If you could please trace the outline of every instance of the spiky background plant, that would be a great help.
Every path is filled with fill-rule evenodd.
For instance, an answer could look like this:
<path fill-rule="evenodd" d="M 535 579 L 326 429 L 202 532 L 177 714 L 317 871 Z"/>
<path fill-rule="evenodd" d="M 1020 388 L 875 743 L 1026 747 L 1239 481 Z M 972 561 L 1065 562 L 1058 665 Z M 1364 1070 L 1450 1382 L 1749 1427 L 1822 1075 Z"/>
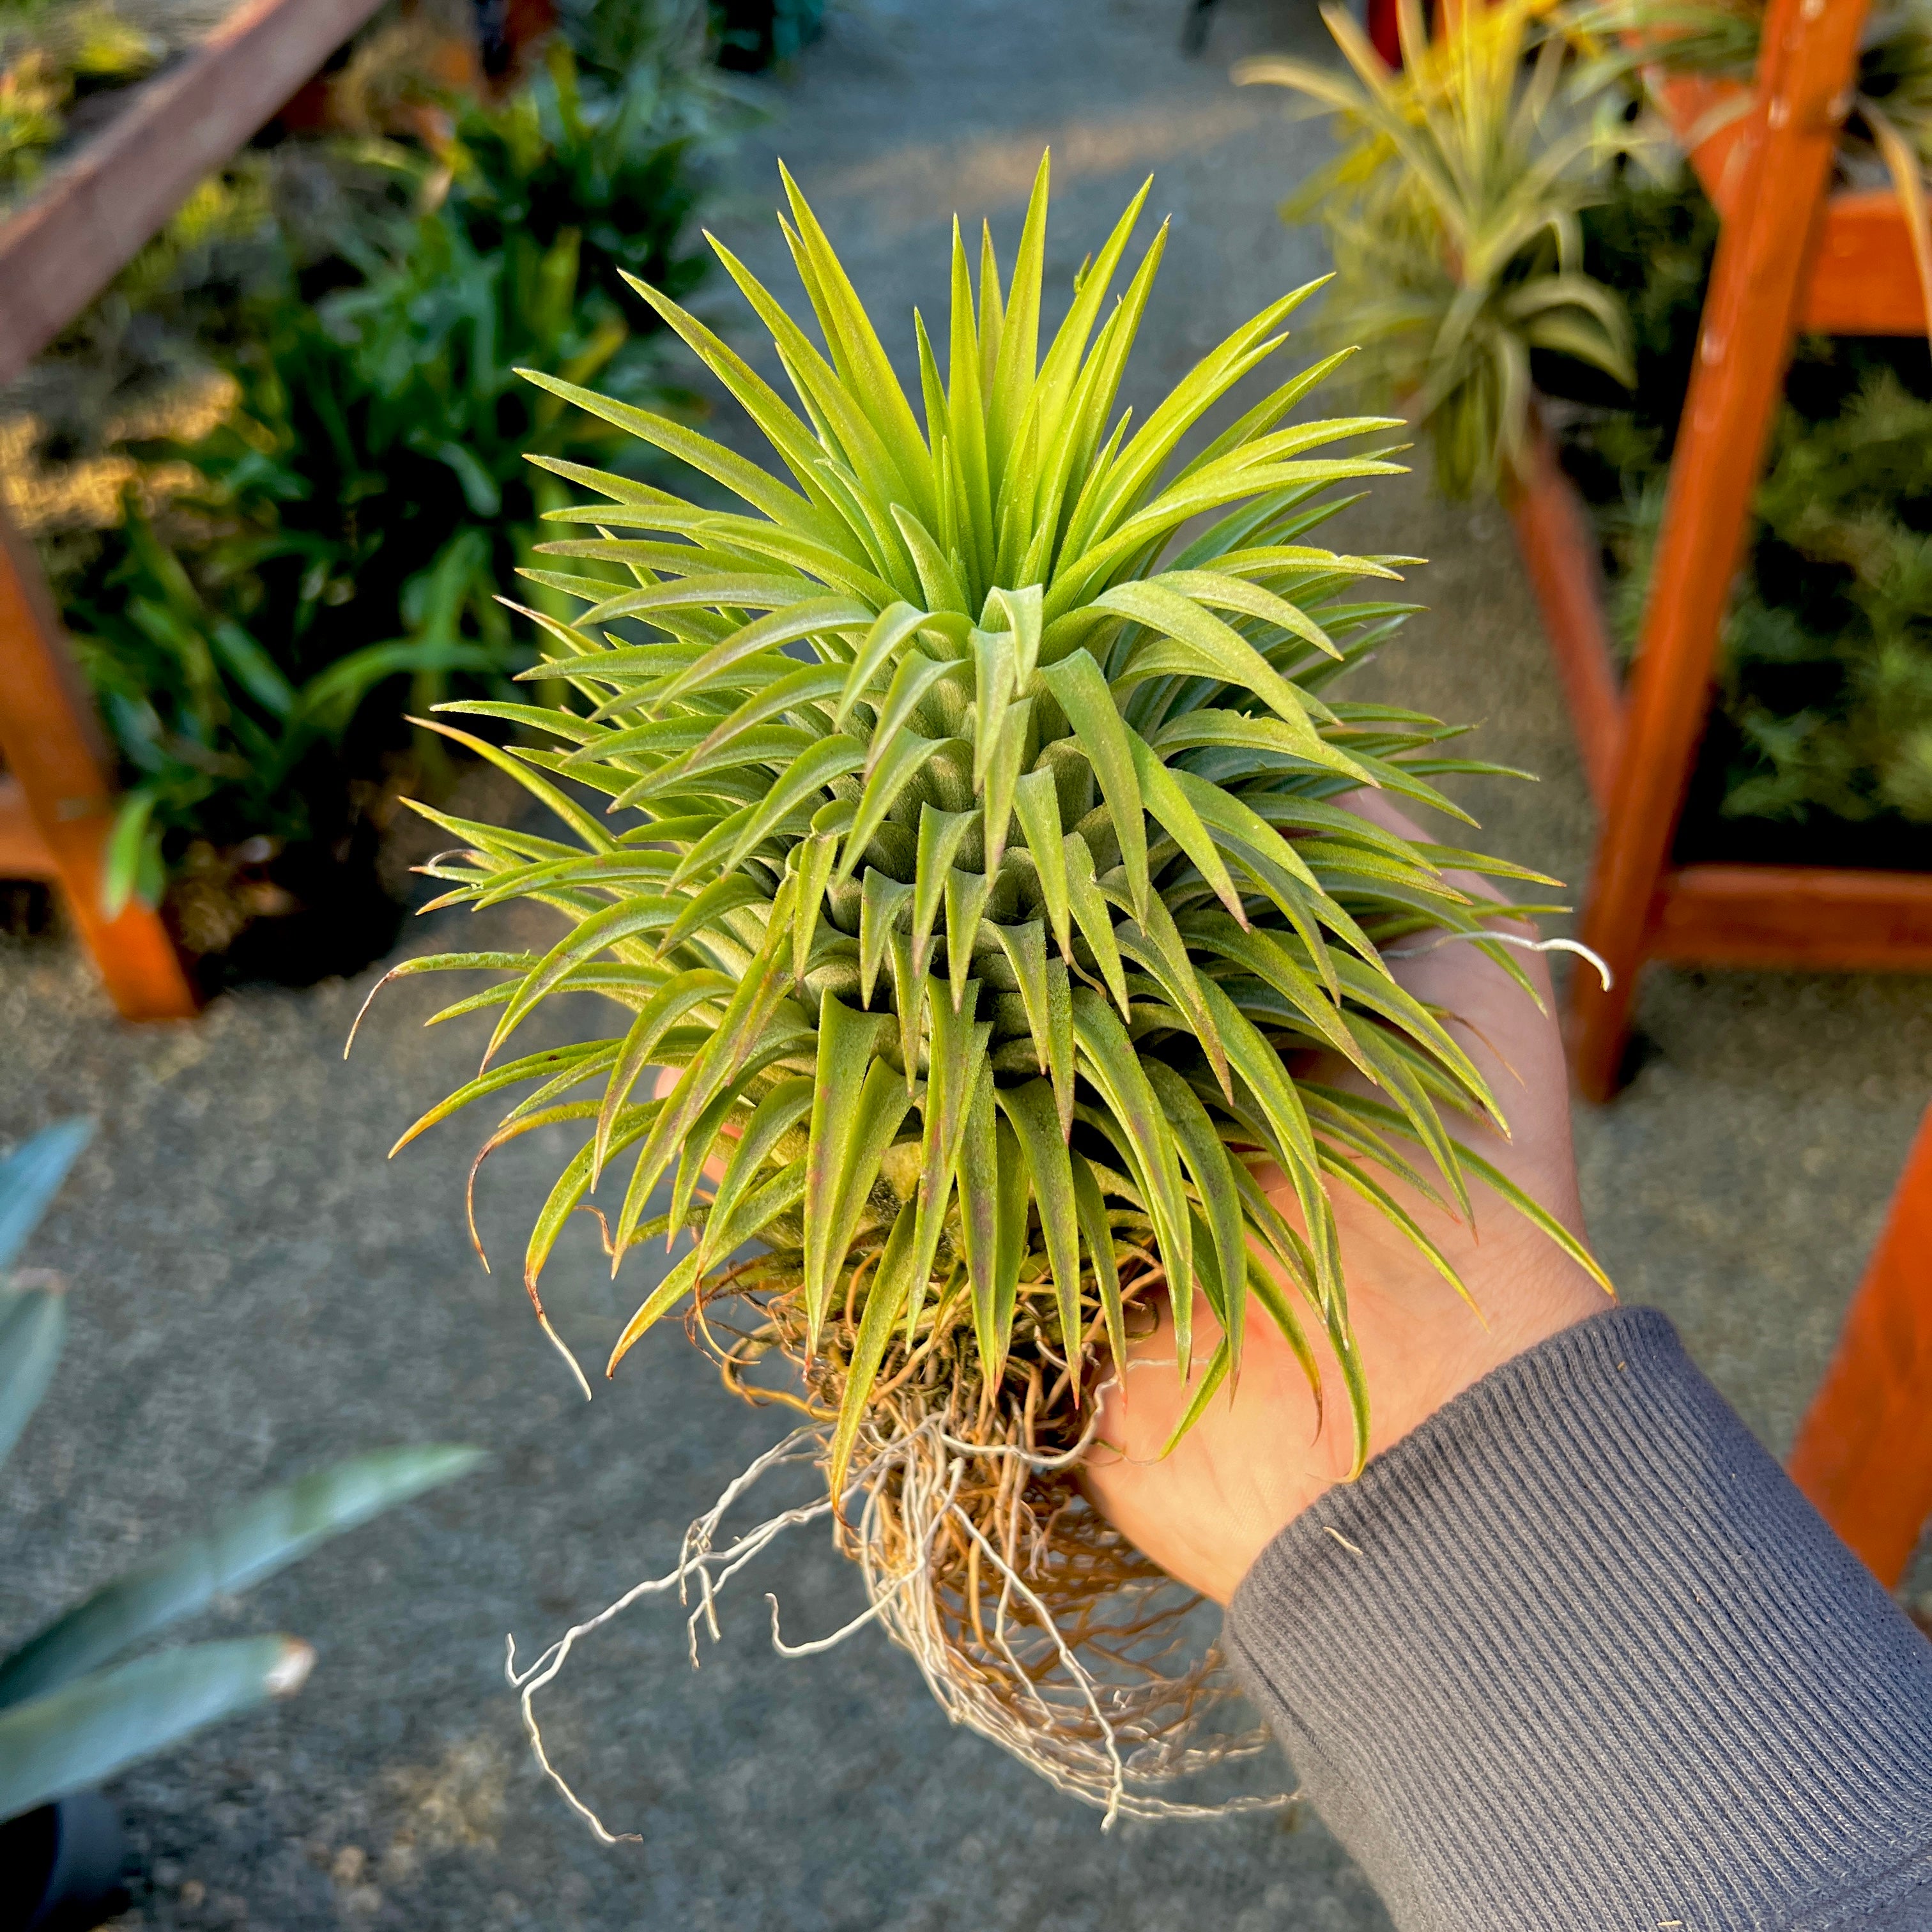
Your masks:
<path fill-rule="evenodd" d="M 1580 211 L 1604 197 L 1605 160 L 1633 143 L 1609 68 L 1574 68 L 1568 16 L 1556 0 L 1514 0 L 1465 9 L 1432 41 L 1415 0 L 1402 0 L 1397 11 L 1405 64 L 1392 72 L 1344 9 L 1324 6 L 1322 16 L 1353 74 L 1274 54 L 1238 64 L 1238 82 L 1285 86 L 1336 116 L 1342 152 L 1300 188 L 1282 210 L 1288 221 L 1318 218 L 1328 230 L 1339 272 L 1323 316 L 1329 334 L 1363 350 L 1352 376 L 1370 400 L 1409 408 L 1432 442 L 1436 486 L 1452 499 L 1508 487 L 1529 445 L 1533 351 L 1571 356 L 1628 386 L 1633 382 L 1628 322 L 1617 296 L 1582 272 Z"/>
<path fill-rule="evenodd" d="M 821 1462 L 835 1534 L 864 1567 L 877 1610 L 953 1714 L 1012 1746 L 1064 1786 L 1114 1808 L 1160 1809 L 1144 1787 L 1194 1765 L 1210 1666 L 1174 1662 L 1173 1594 L 1081 1500 L 1073 1466 L 1093 1434 L 1096 1392 L 1167 1282 L 1198 1288 L 1216 1325 L 1196 1346 L 1191 1292 L 1174 1296 L 1181 1374 L 1198 1375 L 1190 1420 L 1238 1376 L 1250 1309 L 1277 1327 L 1318 1388 L 1315 1330 L 1339 1362 L 1360 1462 L 1369 1425 L 1329 1190 L 1363 1194 L 1455 1279 L 1390 1188 L 1394 1177 L 1466 1214 L 1477 1175 L 1575 1252 L 1564 1231 L 1454 1138 L 1456 1117 L 1501 1117 L 1444 1022 L 1395 982 L 1378 948 L 1425 928 L 1468 937 L 1510 966 L 1445 866 L 1531 878 L 1509 865 L 1390 834 L 1336 802 L 1363 786 L 1446 809 L 1430 776 L 1480 768 L 1444 751 L 1452 731 L 1412 712 L 1319 694 L 1413 608 L 1384 597 L 1396 560 L 1336 555 L 1307 539 L 1343 502 L 1330 486 L 1394 472 L 1382 456 L 1316 453 L 1395 428 L 1388 419 L 1288 420 L 1339 358 L 1294 374 L 1197 447 L 1182 446 L 1216 404 L 1280 350 L 1297 290 L 1233 332 L 1138 425 L 1115 400 L 1166 238 L 1163 228 L 1110 304 L 1145 188 L 1081 274 L 1067 314 L 1040 353 L 1048 172 L 1042 160 L 1008 286 L 985 237 L 976 284 L 956 223 L 946 366 L 916 316 L 922 422 L 814 217 L 788 176 L 787 237 L 824 347 L 722 246 L 712 246 L 771 334 L 799 411 L 709 328 L 638 284 L 770 440 L 777 474 L 677 424 L 533 370 L 532 381 L 694 468 L 734 508 L 544 457 L 532 459 L 600 500 L 553 514 L 596 532 L 546 546 L 562 567 L 529 574 L 586 606 L 574 627 L 532 611 L 572 706 L 448 705 L 550 741 L 503 751 L 447 725 L 548 804 L 565 836 L 553 839 L 429 812 L 464 848 L 436 863 L 451 904 L 537 900 L 565 928 L 546 954 L 442 954 L 396 970 L 489 971 L 496 983 L 436 1016 L 495 1011 L 483 1071 L 403 1138 L 480 1100 L 527 1088 L 484 1146 L 562 1123 L 582 1133 L 529 1239 L 530 1294 L 569 1215 L 599 1193 L 611 1257 L 689 1229 L 695 1241 L 624 1327 L 608 1367 L 680 1306 L 734 1385 L 772 1351 L 796 1369 L 806 1423 L 779 1452 Z M 521 1023 L 566 992 L 599 994 L 623 1019 L 613 1036 L 511 1058 Z M 1354 1067 L 1376 1097 L 1293 1070 L 1311 1053 Z M 709 1518 L 675 1576 L 714 1585 Z"/>

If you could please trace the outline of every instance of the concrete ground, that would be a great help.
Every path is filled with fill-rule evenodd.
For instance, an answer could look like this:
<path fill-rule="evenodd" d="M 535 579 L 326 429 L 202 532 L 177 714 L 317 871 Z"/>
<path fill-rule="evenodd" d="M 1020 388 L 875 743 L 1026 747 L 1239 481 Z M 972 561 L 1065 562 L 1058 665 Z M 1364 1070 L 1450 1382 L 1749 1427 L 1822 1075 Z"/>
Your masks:
<path fill-rule="evenodd" d="M 467 1250 L 460 1192 L 477 1130 L 458 1124 L 386 1162 L 395 1133 L 474 1065 L 474 1034 L 416 1025 L 440 1002 L 422 982 L 386 992 L 346 1066 L 340 1045 L 369 982 L 228 996 L 192 1025 L 119 1026 L 72 953 L 40 942 L 0 959 L 0 1132 L 87 1113 L 100 1131 L 28 1258 L 71 1282 L 72 1340 L 52 1396 L 11 1462 L 0 1519 L 0 1642 L 247 1489 L 388 1441 L 469 1440 L 494 1453 L 484 1472 L 365 1528 L 203 1622 L 200 1634 L 286 1628 L 315 1642 L 321 1660 L 301 1696 L 131 1774 L 116 1788 L 152 1874 L 124 1922 L 160 1928 L 718 1928 L 740 1932 L 1137 1928 L 1386 1926 L 1369 1888 L 1314 1820 L 1099 1828 L 985 1743 L 946 1729 L 908 1663 L 873 1633 L 802 1664 L 771 1654 L 759 1592 L 778 1592 L 793 1633 L 834 1628 L 856 1605 L 854 1580 L 811 1533 L 772 1553 L 694 1675 L 676 1612 L 646 1604 L 583 1650 L 547 1706 L 552 1748 L 629 1844 L 600 1847 L 532 1772 L 500 1673 L 504 1633 L 540 1643 L 668 1562 L 683 1525 L 779 1428 L 720 1394 L 673 1332 L 655 1337 L 586 1408 L 537 1335 L 516 1281 L 521 1232 L 558 1151 L 525 1139 L 484 1170 L 481 1220 L 500 1269 L 486 1276 Z M 1060 284 L 1148 170 L 1175 227 L 1131 388 L 1148 397 L 1267 296 L 1320 270 L 1317 242 L 1280 226 L 1273 206 L 1321 152 L 1319 131 L 1283 119 L 1279 96 L 1228 85 L 1228 58 L 1263 46 L 1316 46 L 1322 30 L 1300 0 L 1222 0 L 1204 60 L 1177 52 L 1182 0 L 854 0 L 773 100 L 776 118 L 737 164 L 742 200 L 720 225 L 758 268 L 776 269 L 770 154 L 785 153 L 880 314 L 943 312 L 945 218 L 986 211 L 1010 241 L 1040 146 L 1053 142 L 1060 196 L 1049 273 Z M 1650 1058 L 1616 1106 L 1579 1120 L 1585 1193 L 1600 1251 L 1628 1298 L 1664 1306 L 1754 1429 L 1781 1450 L 1817 1377 L 1932 1080 L 1932 1011 L 1924 982 L 1653 973 L 1641 1002 Z M 1484 791 L 1485 838 L 1513 855 L 1579 878 L 1592 829 L 1584 789 L 1526 588 L 1494 512 L 1443 509 L 1414 480 L 1378 492 L 1350 541 L 1436 558 L 1418 582 L 1432 610 L 1367 676 L 1416 705 L 1481 722 L 1480 748 L 1544 782 Z M 594 1358 L 628 1312 L 589 1240 L 574 1232 L 547 1280 L 563 1333 Z M 410 950 L 456 944 L 460 916 L 411 932 Z M 506 911 L 486 943 L 520 944 L 541 922 Z"/>

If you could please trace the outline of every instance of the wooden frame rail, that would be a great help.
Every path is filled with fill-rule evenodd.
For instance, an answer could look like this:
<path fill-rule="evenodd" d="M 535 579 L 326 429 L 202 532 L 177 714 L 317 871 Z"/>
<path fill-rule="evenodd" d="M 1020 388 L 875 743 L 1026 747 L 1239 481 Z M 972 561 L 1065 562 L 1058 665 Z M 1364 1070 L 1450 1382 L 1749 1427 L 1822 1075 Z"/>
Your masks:
<path fill-rule="evenodd" d="M 1836 1352 L 1798 1432 L 1789 1466 L 1794 1479 L 1838 1533 L 1888 1588 L 1898 1585 L 1932 1512 L 1932 1108 L 1922 1120 L 1878 1244 L 1848 1312 Z"/>
<path fill-rule="evenodd" d="M 1588 1098 L 1606 1100 L 1618 1084 L 1635 986 L 1646 959 L 1772 968 L 1932 970 L 1932 873 L 1842 871 L 1821 867 L 1672 864 L 1672 849 L 1710 705 L 1720 630 L 1794 335 L 1798 328 L 1916 335 L 1929 326 L 1904 215 L 1892 193 L 1832 194 L 1829 182 L 1865 11 L 1865 0 L 1772 0 L 1753 88 L 1648 74 L 1721 216 L 1720 237 L 1672 469 L 1640 647 L 1628 683 L 1620 678 L 1604 620 L 1598 546 L 1585 509 L 1543 437 L 1509 508 L 1576 725 L 1601 824 L 1580 934 L 1612 970 L 1608 989 L 1591 973 L 1572 976 L 1570 1041 L 1576 1082 Z"/>
<path fill-rule="evenodd" d="M 106 286 L 207 174 L 234 153 L 374 10 L 380 0 L 244 0 L 232 14 L 178 64 L 135 91 L 136 97 L 94 140 L 50 176 L 42 190 L 0 226 L 0 383 L 10 380 Z"/>
<path fill-rule="evenodd" d="M 204 176 L 243 144 L 374 10 L 380 0 L 244 0 L 205 42 L 142 88 L 101 134 L 52 174 L 39 194 L 0 226 L 0 382 L 11 380 L 102 291 Z M 0 504 L 0 748 L 8 771 L 0 780 L 0 875 L 55 881 L 119 1012 L 130 1020 L 185 1017 L 196 1010 L 194 987 L 158 912 L 135 902 L 112 920 L 102 910 L 105 849 L 114 816 L 112 766 L 34 556 Z"/>
<path fill-rule="evenodd" d="M 1576 975 L 1572 1042 L 1580 1085 L 1597 1100 L 1614 1089 L 1636 974 L 1645 958 L 1742 967 L 1932 971 L 1932 874 L 1808 866 L 1670 863 L 1670 848 L 1708 705 L 1720 624 L 1794 332 L 1918 334 L 1932 325 L 1894 196 L 1826 191 L 1864 0 L 1772 0 L 1756 92 L 1652 75 L 1723 221 L 1635 674 L 1625 691 L 1605 621 L 1598 542 L 1585 506 L 1540 427 L 1508 510 L 1576 728 L 1587 778 L 1604 823 L 1583 932 L 1622 976 L 1608 994 L 1588 973 Z M 1922 1120 L 1880 1240 L 1846 1316 L 1835 1354 L 1801 1425 L 1789 1464 L 1796 1484 L 1887 1588 L 1898 1585 L 1932 1515 L 1932 1108 Z"/>
<path fill-rule="evenodd" d="M 1917 334 L 1927 327 L 1924 300 L 1906 227 L 1895 194 L 1887 190 L 1827 191 L 1818 213 L 1802 277 L 1796 326 L 1798 331 L 1831 334 Z M 1652 69 L 1646 82 L 1684 142 L 1699 180 L 1723 220 L 1730 220 L 1748 188 L 1754 151 L 1748 137 L 1755 93 L 1735 82 L 1678 76 Z M 1823 113 L 1834 130 L 1844 118 L 1850 96 L 1841 91 L 1826 98 Z"/>

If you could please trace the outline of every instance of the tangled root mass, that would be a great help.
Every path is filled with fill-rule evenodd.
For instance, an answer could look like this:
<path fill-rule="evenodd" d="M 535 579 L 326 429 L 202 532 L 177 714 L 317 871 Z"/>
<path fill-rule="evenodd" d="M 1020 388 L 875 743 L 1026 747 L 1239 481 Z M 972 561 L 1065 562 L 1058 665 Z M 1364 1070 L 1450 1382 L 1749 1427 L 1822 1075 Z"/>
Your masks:
<path fill-rule="evenodd" d="M 752 1463 L 688 1529 L 675 1567 L 635 1588 L 519 1668 L 512 1639 L 507 1665 L 537 1760 L 577 1811 L 607 1843 L 614 1837 L 549 1760 L 534 1708 L 536 1694 L 555 1679 L 576 1643 L 646 1595 L 674 1593 L 687 1607 L 691 1656 L 698 1663 L 700 1630 L 718 1636 L 718 1600 L 725 1586 L 788 1528 L 824 1520 L 863 1580 L 868 1608 L 841 1629 L 809 1643 L 787 1643 L 771 1598 L 772 1640 L 782 1654 L 799 1658 L 830 1648 L 874 1622 L 912 1657 L 946 1715 L 998 1744 L 1063 1791 L 1116 1816 L 1199 1818 L 1288 1806 L 1294 1794 L 1279 1792 L 1198 1804 L 1167 1794 L 1179 1780 L 1264 1750 L 1269 1734 L 1240 1724 L 1236 1689 L 1216 1650 L 1202 1648 L 1189 1624 L 1201 1599 L 1167 1576 L 1112 1527 L 1082 1494 L 1078 1466 L 1096 1438 L 1105 1357 L 1082 1337 L 1083 1400 L 1055 1334 L 1050 1282 L 1021 1282 L 1010 1358 L 996 1386 L 981 1373 L 958 1282 L 942 1282 L 910 1336 L 896 1336 L 872 1391 L 842 1487 L 724 1540 L 724 1516 L 765 1475 L 789 1466 L 831 1469 L 831 1435 L 862 1312 L 863 1264 L 852 1269 L 847 1299 L 807 1356 L 806 1313 L 790 1257 L 763 1254 L 707 1281 L 686 1321 L 693 1339 L 716 1360 L 728 1388 L 750 1402 L 794 1406 L 808 1419 Z M 790 1389 L 759 1386 L 750 1372 L 773 1357 L 791 1370 Z M 1151 1268 L 1125 1290 L 1130 1315 L 1160 1283 Z"/>

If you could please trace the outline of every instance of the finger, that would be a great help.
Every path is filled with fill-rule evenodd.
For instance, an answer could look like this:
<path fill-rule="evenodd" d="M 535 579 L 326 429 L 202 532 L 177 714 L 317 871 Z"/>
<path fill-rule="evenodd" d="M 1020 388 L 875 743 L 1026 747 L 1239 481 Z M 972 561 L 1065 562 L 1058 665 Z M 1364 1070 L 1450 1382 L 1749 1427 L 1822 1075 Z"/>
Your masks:
<path fill-rule="evenodd" d="M 1472 941 L 1456 940 L 1444 944 L 1440 932 L 1406 936 L 1383 955 L 1391 974 L 1408 992 L 1440 1014 L 1479 1071 L 1508 1127 L 1499 1136 L 1484 1121 L 1468 1119 L 1456 1127 L 1456 1137 L 1483 1153 L 1574 1229 L 1581 1230 L 1581 1214 L 1568 1153 L 1568 1076 L 1552 986 L 1544 955 L 1523 951 L 1516 958 L 1534 995 Z M 1426 840 L 1422 829 L 1385 794 L 1364 789 L 1339 797 L 1335 802 L 1402 838 Z M 1466 870 L 1450 870 L 1444 877 L 1460 889 L 1499 905 L 1508 902 L 1487 878 Z M 1364 1093 L 1375 1090 L 1352 1068 L 1324 1064 L 1320 1077 Z M 1488 920 L 1492 929 L 1534 940 L 1535 928 L 1529 921 Z"/>
<path fill-rule="evenodd" d="M 1512 976 L 1470 941 L 1457 939 L 1442 944 L 1443 934 L 1424 932 L 1408 936 L 1383 954 L 1395 979 L 1417 997 L 1455 1011 L 1460 1001 L 1472 1026 L 1489 1029 L 1468 1008 L 1474 988 L 1483 988 L 1480 1004 L 1492 1018 L 1500 1017 L 1496 1009 L 1531 1005 Z M 1426 832 L 1384 793 L 1364 789 L 1338 796 L 1334 803 L 1406 839 L 1430 843 Z M 1525 950 L 1516 960 L 1544 1010 L 1540 1022 L 1554 1030 L 1554 991 L 1544 955 Z M 1505 895 L 1484 874 L 1453 868 L 1442 874 L 1456 889 L 1499 905 L 1509 904 Z M 1533 921 L 1522 918 L 1502 920 L 1488 918 L 1484 922 L 1492 931 L 1535 942 L 1540 935 Z"/>
<path fill-rule="evenodd" d="M 1100 1396 L 1102 1417 L 1098 1442 L 1108 1446 L 1089 1456 L 1090 1467 L 1120 1462 L 1141 1463 L 1158 1458 L 1183 1416 L 1221 1339 L 1221 1329 L 1204 1296 L 1194 1294 L 1190 1374 L 1185 1382 L 1179 1374 L 1176 1334 L 1169 1296 L 1162 1289 L 1138 1304 L 1155 1317 L 1151 1326 L 1129 1342 L 1126 1360 L 1103 1378 Z"/>
<path fill-rule="evenodd" d="M 674 1090 L 682 1075 L 682 1070 L 674 1066 L 658 1069 L 653 1084 L 652 1098 L 664 1099 Z M 727 1155 L 717 1152 L 707 1159 L 700 1172 L 714 1189 L 722 1183 L 728 1160 Z M 742 1127 L 736 1120 L 728 1120 L 719 1130 L 719 1139 L 735 1142 L 740 1136 Z"/>

